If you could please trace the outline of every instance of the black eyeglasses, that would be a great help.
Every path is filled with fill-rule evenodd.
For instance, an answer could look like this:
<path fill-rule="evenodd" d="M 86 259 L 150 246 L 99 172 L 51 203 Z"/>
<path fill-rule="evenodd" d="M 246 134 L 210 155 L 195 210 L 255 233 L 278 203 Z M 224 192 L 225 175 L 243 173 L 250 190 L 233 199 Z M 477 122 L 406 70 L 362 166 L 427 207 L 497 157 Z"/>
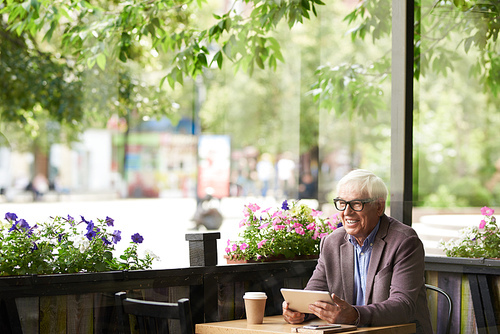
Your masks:
<path fill-rule="evenodd" d="M 348 201 L 343 200 L 338 198 L 334 199 L 334 204 L 337 210 L 342 211 L 344 211 L 347 207 L 347 205 L 349 205 L 353 211 L 362 211 L 364 208 L 364 204 L 369 203 L 374 201 L 374 199 L 359 199 Z"/>

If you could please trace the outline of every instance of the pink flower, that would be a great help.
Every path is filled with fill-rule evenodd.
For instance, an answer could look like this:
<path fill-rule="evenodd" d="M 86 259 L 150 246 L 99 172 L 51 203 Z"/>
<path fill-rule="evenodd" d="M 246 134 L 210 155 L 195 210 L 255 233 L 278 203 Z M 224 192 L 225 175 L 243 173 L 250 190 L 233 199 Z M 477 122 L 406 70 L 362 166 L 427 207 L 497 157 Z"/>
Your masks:
<path fill-rule="evenodd" d="M 244 217 L 248 217 L 250 214 L 247 206 L 245 206 L 245 209 L 243 211 Z"/>
<path fill-rule="evenodd" d="M 233 244 L 232 246 L 232 250 L 233 252 L 237 250 L 238 248 L 237 244 Z"/>
<path fill-rule="evenodd" d="M 240 228 L 246 225 L 246 219 L 244 219 L 239 222 L 239 226 Z"/>
<path fill-rule="evenodd" d="M 226 246 L 225 251 L 228 255 L 231 251 L 232 250 L 228 247 L 227 248 Z"/>
<path fill-rule="evenodd" d="M 324 213 L 321 211 L 317 211 L 319 210 L 312 209 L 312 214 L 310 214 L 314 217 L 317 217 L 322 215 Z"/>
<path fill-rule="evenodd" d="M 493 215 L 494 211 L 494 210 L 488 207 L 484 206 L 485 207 L 481 208 L 481 214 L 486 216 L 490 216 Z"/>
<path fill-rule="evenodd" d="M 252 212 L 255 212 L 261 208 L 256 204 L 249 204 L 248 207 Z"/>
<path fill-rule="evenodd" d="M 315 223 L 312 223 L 308 224 L 306 228 L 309 230 L 314 230 L 316 228 L 316 224 Z"/>
<path fill-rule="evenodd" d="M 230 244 L 230 239 L 228 239 L 227 242 L 227 246 L 231 245 Z"/>
<path fill-rule="evenodd" d="M 266 223 L 262 224 L 262 225 L 257 228 L 259 229 L 263 229 L 268 227 L 269 225 L 269 223 Z"/>
<path fill-rule="evenodd" d="M 286 228 L 286 225 L 275 225 L 274 228 L 276 230 L 282 230 Z"/>
<path fill-rule="evenodd" d="M 243 242 L 240 246 L 240 250 L 243 251 L 247 248 L 248 248 L 248 244 L 244 243 Z"/>
<path fill-rule="evenodd" d="M 328 233 L 322 233 L 319 235 L 320 239 L 321 239 L 329 235 Z"/>
<path fill-rule="evenodd" d="M 264 239 L 257 244 L 259 250 L 267 241 L 267 239 Z"/>
<path fill-rule="evenodd" d="M 483 218 L 483 221 L 482 219 L 479 225 L 479 228 L 482 229 L 485 227 L 486 223 L 486 222 Z"/>
<path fill-rule="evenodd" d="M 264 213 L 268 212 L 271 208 L 271 207 L 268 208 L 263 210 L 262 213 Z"/>
<path fill-rule="evenodd" d="M 304 235 L 305 233 L 305 232 L 302 226 L 295 228 L 295 232 L 300 235 Z"/>

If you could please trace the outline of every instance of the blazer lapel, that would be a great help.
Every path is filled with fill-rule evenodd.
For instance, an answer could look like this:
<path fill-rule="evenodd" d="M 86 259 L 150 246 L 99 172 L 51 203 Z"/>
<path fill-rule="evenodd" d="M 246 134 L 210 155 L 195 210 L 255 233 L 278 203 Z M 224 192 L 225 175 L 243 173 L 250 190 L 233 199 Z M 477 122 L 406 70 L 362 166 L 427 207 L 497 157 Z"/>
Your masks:
<path fill-rule="evenodd" d="M 382 254 L 386 244 L 384 240 L 387 234 L 388 228 L 388 223 L 387 216 L 384 215 L 381 217 L 379 230 L 375 238 L 374 244 L 371 256 L 367 275 L 366 284 L 365 304 L 369 304 L 372 296 L 372 292 L 375 275 L 382 259 Z"/>
<path fill-rule="evenodd" d="M 354 273 L 354 251 L 352 246 L 349 241 L 342 243 L 340 248 L 341 254 L 341 271 L 343 286 L 344 295 L 343 297 L 350 305 L 354 304 L 354 281 L 353 277 Z"/>

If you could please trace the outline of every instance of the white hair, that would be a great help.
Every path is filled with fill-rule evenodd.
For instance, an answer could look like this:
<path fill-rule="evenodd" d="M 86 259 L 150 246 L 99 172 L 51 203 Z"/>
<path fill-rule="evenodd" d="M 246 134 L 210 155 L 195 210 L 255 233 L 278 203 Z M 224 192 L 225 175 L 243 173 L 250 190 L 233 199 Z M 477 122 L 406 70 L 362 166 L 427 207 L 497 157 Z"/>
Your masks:
<path fill-rule="evenodd" d="M 386 201 L 388 194 L 388 190 L 383 180 L 379 177 L 374 174 L 370 171 L 362 169 L 357 169 L 352 171 L 347 174 L 341 179 L 337 185 L 337 194 L 340 189 L 347 185 L 358 189 L 362 192 L 366 193 L 369 197 L 369 198 Z"/>

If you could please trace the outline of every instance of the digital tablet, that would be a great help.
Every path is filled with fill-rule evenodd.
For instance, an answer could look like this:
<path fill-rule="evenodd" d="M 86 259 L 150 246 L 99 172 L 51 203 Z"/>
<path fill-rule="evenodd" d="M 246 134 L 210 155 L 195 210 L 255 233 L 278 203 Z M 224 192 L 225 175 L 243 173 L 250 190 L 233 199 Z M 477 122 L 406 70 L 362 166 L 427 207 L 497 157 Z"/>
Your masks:
<path fill-rule="evenodd" d="M 281 292 L 285 300 L 289 304 L 289 308 L 294 311 L 297 311 L 303 313 L 310 313 L 308 305 L 312 304 L 317 301 L 321 301 L 329 303 L 334 304 L 332 297 L 328 291 L 318 291 L 308 290 L 294 289 L 282 288 Z"/>

